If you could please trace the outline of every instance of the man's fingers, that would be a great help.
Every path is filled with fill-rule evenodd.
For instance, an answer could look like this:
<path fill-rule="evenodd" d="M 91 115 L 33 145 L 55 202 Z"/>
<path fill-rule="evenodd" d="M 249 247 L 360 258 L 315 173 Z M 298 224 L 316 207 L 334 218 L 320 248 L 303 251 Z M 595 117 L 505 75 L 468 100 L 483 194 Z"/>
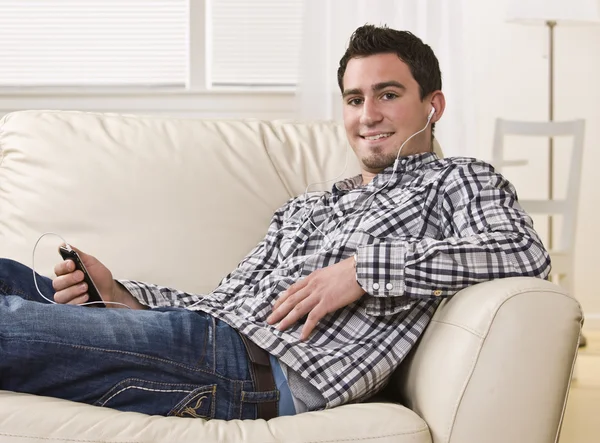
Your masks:
<path fill-rule="evenodd" d="M 273 306 L 273 312 L 277 310 L 296 293 L 297 293 L 297 289 L 294 288 L 293 284 L 289 289 L 280 294 L 280 295 Z"/>
<path fill-rule="evenodd" d="M 55 275 L 59 276 L 67 274 L 74 271 L 75 269 L 75 265 L 73 261 L 69 259 L 70 260 L 64 260 L 61 262 L 55 265 L 54 270 Z"/>
<path fill-rule="evenodd" d="M 321 304 L 316 305 L 310 312 L 304 325 L 301 332 L 300 340 L 303 341 L 307 340 L 310 335 L 318 323 L 327 313 L 326 311 L 320 308 Z"/>
<path fill-rule="evenodd" d="M 76 302 L 81 299 L 84 295 L 87 301 L 87 292 L 88 288 L 86 283 L 81 283 L 74 286 L 71 286 L 66 289 L 56 292 L 54 296 L 55 301 L 60 304 L 73 303 L 79 304 L 82 301 Z"/>
<path fill-rule="evenodd" d="M 84 294 L 73 299 L 68 302 L 67 304 L 78 305 L 85 303 L 89 301 L 89 295 L 86 293 L 84 293 Z"/>
<path fill-rule="evenodd" d="M 306 278 L 297 282 L 290 286 L 287 290 L 282 293 L 273 306 L 273 310 L 275 310 L 286 300 L 291 296 L 299 291 L 305 287 L 308 283 Z"/>
<path fill-rule="evenodd" d="M 274 309 L 271 314 L 267 319 L 267 321 L 270 325 L 276 323 L 284 318 L 289 312 L 293 310 L 298 303 L 302 302 L 302 300 L 310 294 L 307 290 L 301 290 L 295 293 L 289 293 L 288 291 L 281 296 L 281 303 L 276 307 Z"/>
<path fill-rule="evenodd" d="M 68 288 L 76 285 L 80 283 L 84 280 L 84 275 L 82 271 L 78 270 L 76 271 L 61 275 L 55 278 L 52 282 L 53 289 L 57 292 L 64 290 Z"/>
<path fill-rule="evenodd" d="M 283 291 L 285 292 L 281 293 L 273 306 L 273 312 L 277 310 L 282 303 L 291 295 L 288 291 Z"/>
<path fill-rule="evenodd" d="M 290 308 L 286 310 L 286 306 L 290 306 L 288 303 L 287 305 L 282 302 L 279 306 L 275 307 L 272 312 L 267 318 L 267 323 L 272 325 L 276 323 L 280 320 L 288 313 L 291 308 Z M 290 296 L 288 295 L 284 295 L 286 301 Z"/>
<path fill-rule="evenodd" d="M 319 301 L 317 297 L 313 296 L 311 297 L 307 297 L 303 300 L 295 305 L 283 319 L 277 328 L 281 331 L 285 330 L 294 324 L 303 317 L 310 312 L 317 305 Z"/>

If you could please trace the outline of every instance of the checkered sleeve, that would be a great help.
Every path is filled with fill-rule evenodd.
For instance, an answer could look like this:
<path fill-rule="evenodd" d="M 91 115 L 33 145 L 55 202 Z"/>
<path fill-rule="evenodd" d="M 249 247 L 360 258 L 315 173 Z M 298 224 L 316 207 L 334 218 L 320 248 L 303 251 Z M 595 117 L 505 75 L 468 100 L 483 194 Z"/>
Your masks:
<path fill-rule="evenodd" d="M 258 270 L 267 270 L 276 267 L 277 254 L 273 254 L 272 245 L 278 241 L 282 220 L 294 200 L 290 200 L 273 215 L 265 238 L 252 249 L 233 271 L 220 282 L 217 290 L 230 284 L 237 286 L 251 284 L 261 277 L 264 271 L 256 272 Z M 151 307 L 187 307 L 199 301 L 204 295 L 189 293 L 172 288 L 160 286 L 154 284 L 130 280 L 116 280 L 122 285 L 142 304 Z M 222 291 L 220 292 L 232 294 L 232 291 Z"/>
<path fill-rule="evenodd" d="M 532 220 L 518 204 L 515 190 L 512 185 L 485 163 L 470 163 L 457 169 L 449 176 L 438 195 L 437 206 L 439 224 L 438 229 L 442 238 L 427 237 L 411 241 L 399 239 L 384 240 L 359 247 L 357 253 L 357 281 L 370 296 L 367 305 L 368 312 L 373 315 L 388 315 L 406 307 L 411 300 L 450 296 L 469 285 L 494 279 L 518 276 L 547 277 L 550 271 L 550 257 L 533 228 Z"/>
<path fill-rule="evenodd" d="M 120 279 L 116 281 L 121 284 L 135 298 L 142 304 L 149 307 L 186 307 L 199 301 L 202 297 L 202 295 L 184 292 L 176 289 L 138 281 Z"/>

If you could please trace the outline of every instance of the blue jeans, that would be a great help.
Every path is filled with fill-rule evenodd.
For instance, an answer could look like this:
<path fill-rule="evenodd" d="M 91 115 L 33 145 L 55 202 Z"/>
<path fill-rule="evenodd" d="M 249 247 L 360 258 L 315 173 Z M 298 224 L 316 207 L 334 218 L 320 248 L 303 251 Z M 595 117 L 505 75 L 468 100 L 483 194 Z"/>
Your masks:
<path fill-rule="evenodd" d="M 81 307 L 69 305 L 51 305 L 40 297 L 34 285 L 31 269 L 12 260 L 0 259 L 0 389 L 54 397 L 127 411 L 169 416 L 233 419 L 257 419 L 257 403 L 277 401 L 280 391 L 257 392 L 251 377 L 247 353 L 239 334 L 228 325 L 204 313 L 175 308 L 162 308 L 143 311 Z M 50 299 L 54 293 L 50 279 L 39 276 L 37 280 L 42 293 Z"/>

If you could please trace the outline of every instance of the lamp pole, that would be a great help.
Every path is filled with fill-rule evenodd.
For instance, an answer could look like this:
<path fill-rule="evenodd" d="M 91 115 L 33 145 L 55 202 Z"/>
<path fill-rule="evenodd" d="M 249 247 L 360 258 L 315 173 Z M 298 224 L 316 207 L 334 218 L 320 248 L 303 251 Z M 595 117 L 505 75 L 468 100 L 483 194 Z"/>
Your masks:
<path fill-rule="evenodd" d="M 553 109 L 554 105 L 554 99 L 553 95 L 554 87 L 554 29 L 557 23 L 556 21 L 549 20 L 545 22 L 549 29 L 549 121 L 552 122 L 554 117 Z M 551 135 L 549 138 L 548 175 L 548 199 L 553 201 L 553 181 L 554 161 L 553 138 Z M 553 220 L 552 215 L 549 215 L 548 220 L 548 249 L 553 249 Z"/>

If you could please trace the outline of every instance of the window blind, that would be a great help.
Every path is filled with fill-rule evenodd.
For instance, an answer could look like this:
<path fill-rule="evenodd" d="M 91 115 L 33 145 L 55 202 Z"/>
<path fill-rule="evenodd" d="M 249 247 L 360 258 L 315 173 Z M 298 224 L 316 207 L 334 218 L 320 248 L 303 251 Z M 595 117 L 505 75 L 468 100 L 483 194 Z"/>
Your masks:
<path fill-rule="evenodd" d="M 215 86 L 294 86 L 297 82 L 302 26 L 302 0 L 209 0 L 210 40 L 209 49 L 211 60 L 209 64 L 210 82 Z"/>
<path fill-rule="evenodd" d="M 182 0 L 0 0 L 0 86 L 185 86 L 187 78 L 188 54 L 188 1 Z"/>

